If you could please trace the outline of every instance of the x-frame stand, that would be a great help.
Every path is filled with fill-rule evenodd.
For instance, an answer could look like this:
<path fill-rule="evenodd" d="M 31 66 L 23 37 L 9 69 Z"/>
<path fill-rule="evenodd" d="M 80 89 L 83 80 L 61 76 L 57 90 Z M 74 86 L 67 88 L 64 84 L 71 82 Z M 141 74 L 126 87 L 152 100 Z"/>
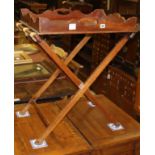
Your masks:
<path fill-rule="evenodd" d="M 83 95 L 85 95 L 90 105 L 98 107 L 108 119 L 111 123 L 116 123 L 116 127 L 119 124 L 115 118 L 111 115 L 99 105 L 98 101 L 89 89 L 89 88 L 97 78 L 119 52 L 129 39 L 133 37 L 135 33 L 125 34 L 122 38 L 102 61 L 98 67 L 96 69 L 84 83 L 70 70 L 67 66 L 72 59 L 73 59 L 89 40 L 92 36 L 88 33 L 79 43 L 69 55 L 65 60 L 64 62 L 53 52 L 49 46 L 45 41 L 41 39 L 39 35 L 31 29 L 27 27 L 21 23 L 17 23 L 16 26 L 25 33 L 26 36 L 30 36 L 46 53 L 53 61 L 57 66 L 59 68 L 55 70 L 55 71 L 45 83 L 32 97 L 29 101 L 25 108 L 20 111 L 16 113 L 18 117 L 25 117 L 30 116 L 29 112 L 28 111 L 31 105 L 33 105 L 42 120 L 47 127 L 47 128 L 38 139 L 34 140 L 32 145 L 38 145 L 38 148 L 44 147 L 47 145 L 43 145 L 47 142 L 45 140 L 49 135 L 65 117 L 76 104 Z M 70 99 L 69 102 L 65 108 L 63 109 L 52 123 L 48 122 L 48 121 L 44 116 L 41 111 L 38 107 L 36 102 L 37 100 L 55 80 L 57 78 L 61 71 L 76 85 L 79 89 Z"/>

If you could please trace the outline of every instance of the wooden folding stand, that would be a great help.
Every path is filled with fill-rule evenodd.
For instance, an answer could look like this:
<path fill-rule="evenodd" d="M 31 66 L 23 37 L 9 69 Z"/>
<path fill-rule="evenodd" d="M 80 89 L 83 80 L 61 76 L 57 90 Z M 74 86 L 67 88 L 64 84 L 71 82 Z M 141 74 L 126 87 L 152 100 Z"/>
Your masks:
<path fill-rule="evenodd" d="M 16 26 L 26 34 L 26 36 L 30 36 L 46 53 L 52 60 L 56 65 L 58 67 L 56 70 L 47 81 L 32 97 L 24 108 L 16 113 L 18 117 L 23 117 L 30 116 L 30 113 L 28 111 L 32 104 L 35 108 L 38 114 L 43 122 L 47 127 L 45 131 L 39 137 L 33 141 L 35 143 L 32 145 L 37 145 L 38 148 L 41 148 L 43 143 L 44 145 L 46 142 L 45 140 L 49 135 L 58 125 L 65 117 L 76 104 L 83 95 L 85 95 L 88 100 L 88 104 L 93 107 L 96 105 L 102 112 L 108 120 L 107 124 L 112 122 L 115 126 L 119 128 L 121 124 L 115 120 L 114 116 L 108 113 L 98 102 L 96 98 L 92 93 L 89 88 L 97 78 L 119 52 L 129 39 L 133 37 L 136 31 L 137 32 L 138 31 L 137 24 L 138 23 L 132 24 L 134 25 L 127 28 L 125 26 L 120 28 L 117 27 L 112 29 L 104 28 L 98 31 L 76 31 L 72 30 L 72 31 L 50 33 L 50 35 L 55 34 L 86 34 L 86 35 L 79 43 L 64 61 L 64 62 L 54 53 L 50 47 L 39 35 L 36 31 L 26 24 L 22 22 L 16 24 Z M 85 83 L 80 80 L 67 66 L 70 62 L 78 53 L 90 39 L 91 38 L 93 34 L 110 33 L 115 33 L 113 32 L 126 33 L 122 38 L 102 61 L 98 67 L 96 69 L 90 76 L 86 81 Z M 36 103 L 38 99 L 55 80 L 61 72 L 61 71 L 77 86 L 78 90 L 70 99 L 68 103 L 64 109 L 59 113 L 55 120 L 51 123 L 46 119 Z M 44 34 L 39 34 L 42 35 Z"/>

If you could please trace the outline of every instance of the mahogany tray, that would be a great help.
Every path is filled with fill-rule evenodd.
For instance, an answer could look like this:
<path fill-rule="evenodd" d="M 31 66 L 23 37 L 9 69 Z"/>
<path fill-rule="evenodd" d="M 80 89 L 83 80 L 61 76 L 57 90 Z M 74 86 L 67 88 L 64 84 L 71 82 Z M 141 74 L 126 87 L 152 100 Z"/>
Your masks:
<path fill-rule="evenodd" d="M 118 13 L 111 14 L 107 15 L 106 14 L 103 9 L 97 9 L 92 12 L 89 14 L 85 14 L 77 10 L 72 11 L 68 9 L 57 9 L 53 11 L 49 10 L 46 11 L 40 14 L 37 14 L 32 12 L 28 9 L 24 8 L 25 9 L 21 9 L 21 17 L 22 23 L 31 28 L 37 32 L 41 35 L 62 34 L 87 34 L 102 33 L 106 33 L 127 32 L 137 32 L 139 28 L 136 17 L 131 17 L 127 19 L 123 17 Z"/>

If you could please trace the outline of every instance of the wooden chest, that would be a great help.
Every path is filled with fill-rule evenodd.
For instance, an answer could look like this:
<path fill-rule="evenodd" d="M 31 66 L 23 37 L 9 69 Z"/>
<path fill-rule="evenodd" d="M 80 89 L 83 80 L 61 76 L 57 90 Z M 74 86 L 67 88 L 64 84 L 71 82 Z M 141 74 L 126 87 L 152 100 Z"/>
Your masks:
<path fill-rule="evenodd" d="M 86 155 L 90 148 L 89 144 L 87 142 L 81 135 L 68 119 L 63 120 L 61 123 L 47 139 L 48 147 L 46 148 L 36 149 L 32 149 L 30 142 L 31 139 L 34 139 L 41 135 L 42 133 L 45 129 L 45 127 L 38 116 L 33 108 L 31 108 L 30 111 L 31 117 L 25 118 L 17 118 L 15 115 L 15 155 L 76 155 Z M 51 122 L 57 116 L 60 111 L 60 110 L 56 105 L 52 104 L 40 104 L 40 109 L 41 107 L 42 111 L 46 117 Z M 24 105 L 16 105 L 15 107 L 15 111 L 22 109 Z"/>
<path fill-rule="evenodd" d="M 111 115 L 123 126 L 123 129 L 118 131 L 113 131 L 106 125 L 109 123 L 113 123 L 96 107 L 91 107 L 87 103 L 86 99 L 84 98 L 81 99 L 69 114 L 56 128 L 50 135 L 47 139 L 48 147 L 43 149 L 34 150 L 31 147 L 29 140 L 37 138 L 45 129 L 45 127 L 32 107 L 30 110 L 31 117 L 27 118 L 15 118 L 15 154 L 18 155 L 139 155 L 139 124 L 127 114 L 119 108 L 113 103 L 103 95 L 99 95 L 101 96 L 96 96 L 101 106 Z M 48 119 L 49 123 L 53 121 L 60 111 L 68 102 L 68 100 L 62 100 L 64 101 L 59 101 L 49 104 L 41 104 L 39 105 L 44 115 Z M 23 107 L 23 105 L 15 105 L 15 111 L 17 111 Z"/>
<path fill-rule="evenodd" d="M 138 155 L 139 153 L 139 124 L 132 118 L 113 103 L 108 99 L 105 96 L 101 95 L 102 96 L 97 96 L 97 98 L 101 106 L 111 115 L 124 127 L 124 129 L 119 131 L 112 131 L 107 125 L 109 123 L 109 118 L 106 118 L 105 116 L 97 107 L 93 108 L 88 105 L 86 100 L 82 99 L 70 113 L 68 117 L 70 120 L 88 142 L 91 145 L 92 149 L 91 153 L 88 153 L 88 155 Z M 65 106 L 64 102 L 56 104 L 61 107 L 61 108 Z"/>

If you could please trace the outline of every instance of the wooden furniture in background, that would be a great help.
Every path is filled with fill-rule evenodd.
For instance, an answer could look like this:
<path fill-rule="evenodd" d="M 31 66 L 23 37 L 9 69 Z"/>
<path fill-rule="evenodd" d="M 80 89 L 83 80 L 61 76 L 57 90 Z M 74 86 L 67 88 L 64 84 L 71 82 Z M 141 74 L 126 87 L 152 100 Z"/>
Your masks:
<path fill-rule="evenodd" d="M 136 94 L 135 105 L 135 109 L 136 111 L 138 116 L 140 116 L 140 67 L 138 71 L 138 76 L 136 86 Z"/>
<path fill-rule="evenodd" d="M 133 72 L 139 65 L 140 57 L 139 40 L 139 32 L 136 36 L 125 45 L 117 56 L 113 61 L 112 64 L 119 65 L 125 68 L 125 66 L 127 71 L 129 67 L 132 68 Z M 101 62 L 102 58 L 104 58 L 107 54 L 110 49 L 111 51 L 111 49 L 117 41 L 117 40 L 121 38 L 121 34 L 104 34 L 102 35 L 98 35 L 94 36 L 93 46 L 92 53 L 92 69 L 93 69 Z"/>
<path fill-rule="evenodd" d="M 114 40 L 113 39 L 113 35 L 115 34 L 98 34 L 94 36 L 93 39 L 92 54 L 92 62 L 91 67 L 93 71 L 100 63 L 103 58 L 105 58 L 108 53 L 112 48 L 115 44 Z"/>
<path fill-rule="evenodd" d="M 20 35 L 22 34 L 18 35 L 18 38 L 16 38 L 16 42 L 18 43 L 15 43 L 14 50 L 15 52 L 22 51 L 30 55 L 33 54 L 35 54 L 39 52 L 40 51 L 38 47 L 34 44 L 25 44 L 27 43 L 23 44 L 17 42 L 19 41 L 21 36 Z"/>
<path fill-rule="evenodd" d="M 16 51 L 14 54 L 14 64 L 17 64 L 15 65 L 20 64 L 32 63 L 32 60 L 30 56 L 22 51 Z"/>
<path fill-rule="evenodd" d="M 33 62 L 33 63 L 15 65 L 15 86 L 14 84 L 15 89 L 14 96 L 14 100 L 15 104 L 18 103 L 26 103 L 37 90 L 44 84 L 55 69 L 55 65 L 53 63 L 43 51 L 35 44 L 20 44 L 19 41 L 20 35 L 22 36 L 24 41 L 26 39 L 23 35 L 23 34 L 19 33 L 19 38 L 16 40 L 18 44 L 15 45 L 15 53 L 19 51 L 19 50 L 23 50 L 24 52 L 22 53 L 27 54 L 29 54 L 29 56 Z M 49 87 L 45 93 L 39 98 L 38 102 L 46 102 L 48 101 L 62 98 L 66 96 L 70 96 L 74 94 L 77 89 L 76 88 L 65 76 L 65 75 L 61 74 L 53 85 Z M 69 68 L 78 76 L 79 72 L 83 67 L 82 65 L 73 60 L 69 63 Z M 55 47 L 54 49 L 57 54 L 64 59 L 66 57 L 67 53 L 62 49 L 58 47 L 54 46 Z"/>
<path fill-rule="evenodd" d="M 42 56 L 41 53 L 37 53 L 37 54 L 33 54 L 33 56 L 29 55 L 34 59 L 32 60 L 37 60 L 36 62 L 25 64 L 21 64 L 15 65 L 15 80 L 14 85 L 15 89 L 14 93 L 15 103 L 26 103 L 37 90 L 44 84 L 53 72 L 55 69 L 55 65 L 52 63 L 45 61 L 46 60 L 37 62 L 38 60 L 37 59 L 38 55 Z M 40 97 L 38 101 L 40 102 L 43 101 L 48 101 L 50 100 L 62 98 L 66 96 L 70 96 L 74 94 L 75 93 L 77 89 L 76 88 L 67 78 L 64 74 L 61 74 L 57 79 L 55 83 L 49 87 L 45 93 Z M 76 75 L 78 75 L 79 71 L 84 67 L 75 61 L 71 61 L 69 65 L 69 66 Z"/>
<path fill-rule="evenodd" d="M 120 0 L 116 0 L 117 2 L 116 1 L 117 5 L 116 3 L 117 8 L 116 12 L 117 11 L 123 15 L 124 16 L 131 16 L 135 15 L 139 16 L 140 12 L 140 0 L 128 0 L 124 1 Z"/>
<path fill-rule="evenodd" d="M 84 13 L 89 13 L 93 11 L 93 5 L 89 3 L 85 2 L 82 2 L 79 0 L 74 1 L 76 0 L 62 0 L 58 7 L 59 8 L 65 8 L 73 10 L 79 10 Z"/>
<path fill-rule="evenodd" d="M 43 95 L 42 94 L 38 100 L 39 104 L 41 102 L 46 102 L 52 100 L 60 99 L 66 96 L 71 96 L 75 93 L 77 89 L 67 78 L 62 78 L 64 79 L 57 79 L 54 84 L 49 87 Z M 14 92 L 15 104 L 20 103 L 27 103 L 32 96 L 37 90 L 41 88 L 41 86 L 47 81 L 43 80 L 37 81 L 33 80 L 28 82 L 29 81 L 22 83 L 17 83 L 13 86 L 15 86 Z"/>
<path fill-rule="evenodd" d="M 107 96 L 120 107 L 130 114 L 130 115 L 135 116 L 134 105 L 135 101 L 136 87 L 136 79 L 131 76 L 120 69 L 119 69 L 116 67 L 109 67 L 108 73 L 107 75 L 108 89 L 106 93 Z"/>
<path fill-rule="evenodd" d="M 56 67 L 49 63 L 48 63 L 45 61 L 41 62 L 36 62 L 27 64 L 15 65 L 15 79 L 14 86 L 15 88 L 14 93 L 15 103 L 25 103 L 29 101 L 29 100 L 36 91 L 45 83 L 53 72 L 55 68 Z M 76 90 L 76 88 L 62 73 L 57 79 L 55 83 L 47 89 L 47 91 L 40 97 L 38 101 L 40 102 L 43 101 L 49 101 L 49 100 L 61 98 L 65 96 L 70 96 L 74 94 Z"/>
<path fill-rule="evenodd" d="M 108 67 L 95 82 L 92 88 L 96 93 L 101 93 L 105 95 L 111 99 L 115 103 L 124 110 L 128 113 L 135 118 L 137 118 L 134 106 L 135 102 L 136 81 L 136 71 L 138 67 L 140 64 L 140 59 L 139 38 L 139 32 L 137 35 L 124 46 L 120 52 L 116 57 L 111 63 L 112 67 Z M 112 47 L 115 43 L 121 36 L 120 34 L 105 34 L 101 35 L 98 35 L 94 36 L 94 39 L 92 53 L 92 72 L 95 68 L 107 54 L 108 52 Z M 107 80 L 108 70 L 110 73 L 110 69 L 114 74 L 114 76 L 113 80 Z M 133 87 L 132 88 L 128 85 L 132 82 L 133 83 Z M 126 92 L 129 96 L 124 95 L 125 90 L 127 91 Z M 110 81 L 113 83 L 113 86 L 110 85 Z M 118 87 L 117 82 L 118 84 L 123 86 Z"/>
<path fill-rule="evenodd" d="M 34 0 L 28 0 L 30 1 L 24 0 L 18 0 L 18 3 L 21 3 L 22 6 L 26 8 L 28 8 L 34 12 L 39 13 L 46 10 L 47 8 L 47 4 L 45 3 L 40 3 Z"/>
<path fill-rule="evenodd" d="M 135 106 L 136 94 L 136 85 L 137 79 L 132 76 L 116 66 L 109 66 L 106 71 L 104 71 L 100 77 L 96 81 L 93 86 L 93 90 L 97 93 L 100 93 L 105 95 L 121 108 L 133 117 L 136 118 Z"/>

